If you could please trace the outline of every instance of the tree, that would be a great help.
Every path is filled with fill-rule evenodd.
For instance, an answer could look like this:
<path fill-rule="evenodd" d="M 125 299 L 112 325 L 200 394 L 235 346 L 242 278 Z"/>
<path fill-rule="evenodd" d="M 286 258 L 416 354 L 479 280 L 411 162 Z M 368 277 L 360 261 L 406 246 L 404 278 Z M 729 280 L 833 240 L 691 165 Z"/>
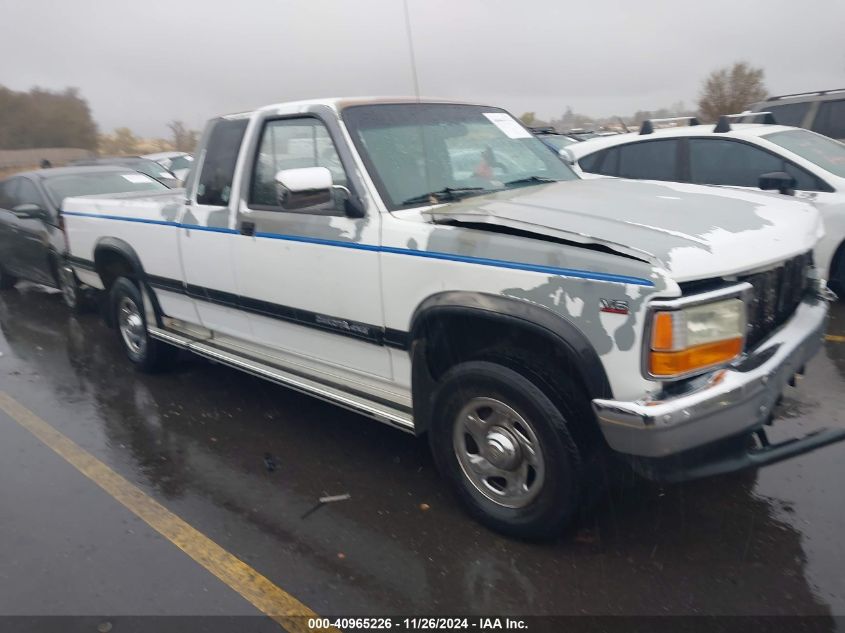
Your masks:
<path fill-rule="evenodd" d="M 536 122 L 536 117 L 535 112 L 524 112 L 520 117 L 521 122 L 525 125 L 529 127 L 534 126 Z"/>
<path fill-rule="evenodd" d="M 132 132 L 129 128 L 122 127 L 114 130 L 111 135 L 102 135 L 100 138 L 100 152 L 107 155 L 132 155 L 138 153 L 139 140 Z"/>
<path fill-rule="evenodd" d="M 751 67 L 747 62 L 737 62 L 731 67 L 726 67 L 713 71 L 704 81 L 698 102 L 699 111 L 703 119 L 709 121 L 715 121 L 722 114 L 738 113 L 745 110 L 752 103 L 764 100 L 768 94 L 764 84 L 764 69 Z"/>
<path fill-rule="evenodd" d="M 174 151 L 191 152 L 195 150 L 198 140 L 198 132 L 194 130 L 189 130 L 182 121 L 174 120 L 167 124 L 171 132 L 171 144 Z"/>
<path fill-rule="evenodd" d="M 89 107 L 76 88 L 68 88 L 62 91 L 51 91 L 35 87 L 27 92 L 16 92 L 0 86 L 0 149 L 14 149 L 55 147 L 69 147 L 85 149 L 95 149 L 97 144 L 97 128 L 91 116 Z"/>

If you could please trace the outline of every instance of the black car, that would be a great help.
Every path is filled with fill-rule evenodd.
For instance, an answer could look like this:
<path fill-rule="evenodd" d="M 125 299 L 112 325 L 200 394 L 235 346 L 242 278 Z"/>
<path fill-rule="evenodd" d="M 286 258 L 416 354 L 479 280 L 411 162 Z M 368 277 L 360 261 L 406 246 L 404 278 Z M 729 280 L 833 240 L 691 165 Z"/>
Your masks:
<path fill-rule="evenodd" d="M 60 210 L 62 202 L 66 197 L 141 191 L 166 191 L 167 187 L 161 183 L 127 168 L 113 167 L 67 167 L 21 173 L 0 182 L 0 289 L 9 289 L 21 278 L 61 289 L 68 306 L 75 310 L 80 308 L 80 289 L 72 271 L 63 265 L 67 249 Z"/>
<path fill-rule="evenodd" d="M 160 182 L 169 188 L 176 188 L 181 186 L 181 182 L 174 174 L 158 163 L 152 160 L 134 156 L 119 156 L 117 157 L 105 157 L 85 159 L 79 159 L 71 162 L 70 164 L 76 166 L 87 166 L 108 165 L 119 166 L 134 170 L 150 177 Z"/>

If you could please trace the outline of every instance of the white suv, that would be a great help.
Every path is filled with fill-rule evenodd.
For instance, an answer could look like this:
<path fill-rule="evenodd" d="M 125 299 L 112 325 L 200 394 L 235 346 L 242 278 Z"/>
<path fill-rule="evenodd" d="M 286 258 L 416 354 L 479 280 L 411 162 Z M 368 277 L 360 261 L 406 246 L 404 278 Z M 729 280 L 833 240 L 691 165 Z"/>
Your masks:
<path fill-rule="evenodd" d="M 592 139 L 570 146 L 564 150 L 577 171 L 588 178 L 592 175 L 648 180 L 670 181 L 749 188 L 770 188 L 814 202 L 824 217 L 826 233 L 814 251 L 818 268 L 831 279 L 831 285 L 840 295 L 845 293 L 845 144 L 803 129 L 772 124 L 730 124 L 731 114 L 715 125 L 699 125 L 693 118 L 689 126 L 656 129 L 652 122 L 646 122 L 640 132 Z"/>

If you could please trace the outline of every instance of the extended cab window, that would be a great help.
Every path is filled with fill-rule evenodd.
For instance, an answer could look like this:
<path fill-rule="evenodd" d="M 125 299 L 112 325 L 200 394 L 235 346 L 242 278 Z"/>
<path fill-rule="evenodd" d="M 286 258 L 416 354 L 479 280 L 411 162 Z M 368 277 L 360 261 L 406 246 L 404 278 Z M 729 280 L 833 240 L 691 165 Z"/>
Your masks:
<path fill-rule="evenodd" d="M 784 170 L 784 163 L 782 159 L 765 151 L 747 144 L 730 140 L 692 138 L 689 142 L 690 164 L 690 181 L 699 184 L 707 184 L 749 187 L 758 187 L 759 177 L 766 173 Z"/>
<path fill-rule="evenodd" d="M 250 191 L 250 204 L 279 207 L 277 196 L 275 177 L 278 172 L 283 170 L 312 167 L 325 167 L 331 172 L 333 184 L 346 186 L 347 182 L 345 173 L 334 144 L 324 124 L 315 117 L 272 120 L 265 124 L 260 141 L 258 154 L 255 162 Z"/>
<path fill-rule="evenodd" d="M 197 203 L 202 205 L 219 206 L 227 206 L 230 200 L 236 162 L 248 121 L 244 119 L 231 120 L 221 119 L 215 123 L 208 140 L 197 190 Z"/>
<path fill-rule="evenodd" d="M 619 146 L 619 160 L 618 175 L 623 178 L 674 181 L 679 180 L 677 153 L 678 144 L 677 140 L 662 140 L 658 141 L 643 141 Z"/>

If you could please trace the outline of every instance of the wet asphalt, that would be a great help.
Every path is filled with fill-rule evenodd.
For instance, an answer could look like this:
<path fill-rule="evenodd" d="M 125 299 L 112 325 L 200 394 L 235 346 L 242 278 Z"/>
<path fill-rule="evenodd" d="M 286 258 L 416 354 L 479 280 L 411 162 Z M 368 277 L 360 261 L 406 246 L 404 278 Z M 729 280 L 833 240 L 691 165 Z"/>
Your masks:
<path fill-rule="evenodd" d="M 306 396 L 186 355 L 170 373 L 154 376 L 137 374 L 123 357 L 114 334 L 94 314 L 72 317 L 58 295 L 30 285 L 0 294 L 0 388 L 217 543 L 320 614 L 789 615 L 845 615 L 845 550 L 841 539 L 845 522 L 845 443 L 754 472 L 665 487 L 619 473 L 573 529 L 554 543 L 528 544 L 495 535 L 466 518 L 436 474 L 426 442 Z M 125 615 L 256 614 L 255 608 L 120 505 L 14 421 L 0 411 L 0 615 Z M 845 424 L 845 342 L 829 341 L 796 389 L 789 388 L 777 416 L 774 438 Z M 829 333 L 845 336 L 845 304 L 834 305 Z M 320 496 L 342 494 L 351 498 L 314 509 Z"/>

